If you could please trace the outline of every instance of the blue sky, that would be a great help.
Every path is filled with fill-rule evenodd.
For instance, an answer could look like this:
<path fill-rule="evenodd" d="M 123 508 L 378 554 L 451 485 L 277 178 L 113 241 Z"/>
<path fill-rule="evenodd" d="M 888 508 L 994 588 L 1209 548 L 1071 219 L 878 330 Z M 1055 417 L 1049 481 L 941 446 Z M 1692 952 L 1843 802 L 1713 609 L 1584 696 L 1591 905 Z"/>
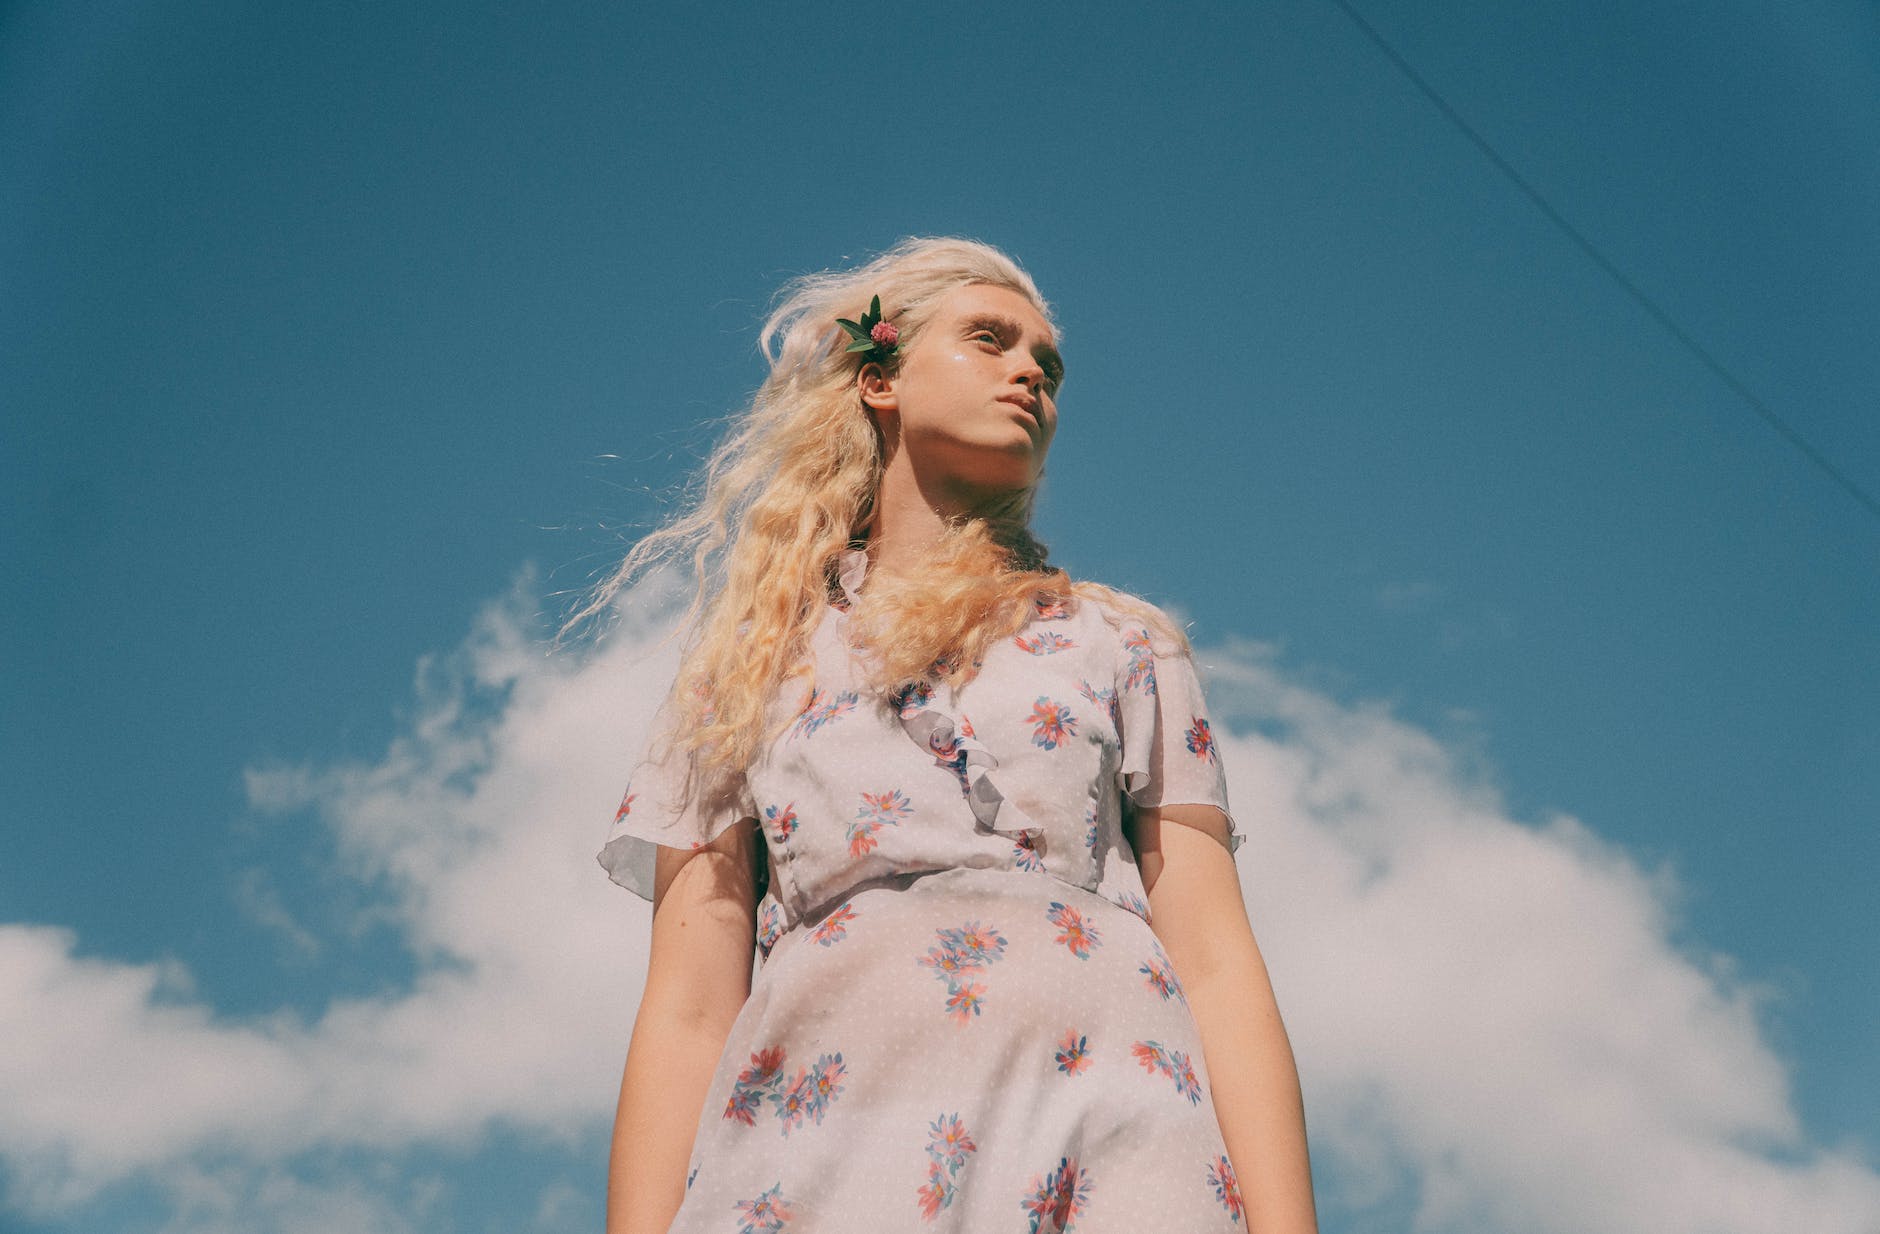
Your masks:
<path fill-rule="evenodd" d="M 1070 369 L 1039 524 L 1059 563 L 1178 609 L 1209 663 L 1255 912 L 1304 1069 L 1327 1230 L 1620 1228 L 1573 1206 L 1601 1190 L 1669 1229 L 1775 1229 L 1809 1193 L 1813 1229 L 1870 1228 L 1880 1207 L 1880 997 L 1871 872 L 1880 856 L 1880 520 L 1776 434 L 1545 217 L 1328 1 L 1102 12 L 1078 5 L 984 10 L 515 6 L 17 5 L 0 16 L 0 479 L 6 851 L 0 881 L 0 1227 L 25 1231 L 593 1228 L 645 914 L 591 865 L 659 667 L 631 622 L 593 654 L 548 661 L 539 642 L 579 589 L 645 527 L 761 373 L 755 329 L 783 277 L 867 257 L 905 234 L 971 234 L 1017 255 L 1056 305 Z M 1369 0 L 1366 17 L 1566 219 L 1856 485 L 1879 493 L 1880 20 L 1871 4 L 1544 7 Z M 1492 1103 L 1454 1125 L 1457 1042 L 1506 1024 L 1475 1050 L 1585 1141 L 1682 1127 L 1662 1148 L 1763 1181 L 1728 1217 L 1600 1157 L 1523 1151 Z M 1629 1116 L 1602 1127 L 1570 1059 L 1620 1051 L 1640 1076 Z M 1448 948 L 1430 983 L 1392 984 L 1392 938 Z M 1334 878 L 1345 860 L 1401 873 L 1401 895 Z M 440 1024 L 465 1034 L 382 1076 L 358 1059 L 409 1058 Z M 1469 949 L 1485 930 L 1509 943 L 1521 981 Z M 538 920 L 505 920 L 569 879 Z M 1599 1038 L 1618 1023 L 1669 1052 Z M 1502 1004 L 1532 984 L 1574 997 Z M 1364 1010 L 1398 1027 L 1352 1036 Z"/>

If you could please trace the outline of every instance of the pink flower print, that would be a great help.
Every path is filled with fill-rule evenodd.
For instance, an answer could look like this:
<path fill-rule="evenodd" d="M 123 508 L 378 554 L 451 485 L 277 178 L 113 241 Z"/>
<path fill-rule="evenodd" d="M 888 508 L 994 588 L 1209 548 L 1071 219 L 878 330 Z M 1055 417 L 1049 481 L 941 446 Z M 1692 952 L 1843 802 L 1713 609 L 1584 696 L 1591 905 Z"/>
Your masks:
<path fill-rule="evenodd" d="M 986 987 L 980 983 L 967 981 L 950 983 L 948 997 L 945 1005 L 947 1014 L 963 1025 L 982 1012 L 984 994 Z"/>
<path fill-rule="evenodd" d="M 1067 1030 L 1057 1046 L 1055 1057 L 1057 1069 L 1070 1076 L 1076 1076 L 1089 1068 L 1087 1037 L 1073 1028 Z"/>
<path fill-rule="evenodd" d="M 1034 608 L 1037 619 L 1044 620 L 1051 620 L 1062 619 L 1068 615 L 1068 610 L 1064 600 L 1057 598 L 1048 598 L 1041 596 L 1034 596 Z"/>
<path fill-rule="evenodd" d="M 1089 1172 L 1079 1167 L 1075 1158 L 1063 1157 L 1054 1170 L 1042 1176 L 1034 1176 L 1030 1184 L 1033 1194 L 1021 1200 L 1021 1205 L 1029 1215 L 1028 1234 L 1073 1234 L 1073 1223 L 1086 1207 L 1091 1187 Z"/>
<path fill-rule="evenodd" d="M 917 963 L 933 970 L 935 976 L 946 982 L 948 994 L 944 1009 L 958 1024 L 965 1025 L 974 1017 L 982 1014 L 985 985 L 969 980 L 969 974 L 982 973 L 989 964 L 1002 958 L 1007 941 L 995 928 L 981 926 L 977 921 L 971 921 L 958 928 L 940 928 L 935 931 L 937 941 Z"/>
<path fill-rule="evenodd" d="M 1132 891 L 1125 891 L 1121 893 L 1117 901 L 1121 907 L 1141 918 L 1146 924 L 1151 922 L 1151 914 L 1150 907 L 1144 899 Z"/>
<path fill-rule="evenodd" d="M 977 1150 L 977 1146 L 957 1114 L 938 1116 L 930 1129 L 928 1150 L 945 1164 L 950 1172 L 957 1172 L 970 1153 Z"/>
<path fill-rule="evenodd" d="M 857 919 L 857 915 L 850 904 L 845 902 L 822 920 L 814 929 L 811 934 L 812 941 L 826 947 L 830 946 L 846 937 L 846 926 Z"/>
<path fill-rule="evenodd" d="M 784 1048 L 775 1046 L 752 1054 L 750 1063 L 737 1075 L 723 1118 L 754 1127 L 756 1112 L 767 1098 L 785 1136 L 808 1119 L 819 1124 L 831 1102 L 841 1093 L 846 1072 L 841 1053 L 822 1054 L 811 1068 L 800 1068 L 787 1084 L 783 1082 Z"/>
<path fill-rule="evenodd" d="M 959 730 L 962 736 L 969 738 L 975 737 L 975 733 L 969 718 L 962 712 L 959 719 Z"/>
<path fill-rule="evenodd" d="M 827 1108 L 843 1090 L 842 1082 L 846 1076 L 846 1070 L 840 1052 L 821 1055 L 811 1071 L 812 1108 L 811 1112 L 815 1122 L 820 1123 Z"/>
<path fill-rule="evenodd" d="M 935 931 L 944 943 L 953 947 L 976 968 L 1000 959 L 1008 941 L 994 928 L 981 926 L 974 920 L 957 929 L 943 929 Z"/>
<path fill-rule="evenodd" d="M 1077 721 L 1066 704 L 1054 701 L 1045 696 L 1039 696 L 1028 719 L 1034 726 L 1032 741 L 1044 749 L 1055 749 L 1077 731 Z"/>
<path fill-rule="evenodd" d="M 847 689 L 839 694 L 820 689 L 813 689 L 809 700 L 793 722 L 789 737 L 809 736 L 834 719 L 854 709 L 859 700 L 859 692 Z"/>
<path fill-rule="evenodd" d="M 957 1178 L 969 1155 L 978 1148 L 957 1114 L 942 1114 L 930 1125 L 926 1151 L 931 1159 L 927 1168 L 927 1182 L 917 1189 L 917 1200 L 923 1220 L 932 1220 L 938 1213 L 951 1205 L 958 1188 Z"/>
<path fill-rule="evenodd" d="M 1077 909 L 1057 901 L 1051 901 L 1047 915 L 1049 920 L 1059 928 L 1060 932 L 1054 941 L 1064 945 L 1078 959 L 1088 959 L 1093 948 L 1101 945 L 1100 935 L 1096 926 Z"/>
<path fill-rule="evenodd" d="M 736 1202 L 735 1206 L 739 1213 L 738 1234 L 779 1234 L 792 1217 L 791 1207 L 780 1196 L 780 1182 L 761 1192 L 755 1199 Z"/>
<path fill-rule="evenodd" d="M 930 1222 L 941 1211 L 950 1206 L 958 1187 L 947 1175 L 944 1166 L 936 1161 L 929 1161 L 927 1168 L 927 1181 L 916 1189 L 916 1199 L 922 1219 Z"/>
<path fill-rule="evenodd" d="M 1236 1224 L 1241 1222 L 1244 1211 L 1244 1202 L 1239 1189 L 1236 1175 L 1230 1160 L 1224 1155 L 1220 1155 L 1207 1167 L 1207 1177 L 1217 1200 L 1228 1212 Z"/>
<path fill-rule="evenodd" d="M 929 705 L 934 695 L 934 689 L 931 682 L 923 680 L 909 684 L 892 696 L 902 719 L 908 718 Z"/>
<path fill-rule="evenodd" d="M 1177 1091 L 1186 1096 L 1192 1104 L 1200 1102 L 1201 1090 L 1197 1074 L 1193 1067 L 1190 1057 L 1184 1052 L 1177 1050 L 1171 1050 L 1171 1057 L 1174 1064 L 1174 1075 Z"/>
<path fill-rule="evenodd" d="M 784 932 L 781 910 L 777 903 L 768 899 L 759 911 L 756 942 L 765 959 Z"/>
<path fill-rule="evenodd" d="M 767 824 L 779 843 L 787 842 L 797 828 L 798 820 L 791 802 L 783 806 L 766 806 L 764 811 Z"/>
<path fill-rule="evenodd" d="M 614 821 L 617 822 L 631 814 L 631 805 L 637 794 L 628 789 L 619 805 Z"/>
<path fill-rule="evenodd" d="M 861 812 L 869 815 L 884 825 L 896 824 L 910 813 L 912 808 L 911 801 L 899 789 L 892 789 L 884 793 L 862 793 L 863 805 Z"/>
<path fill-rule="evenodd" d="M 1147 628 L 1140 628 L 1127 634 L 1123 642 L 1131 657 L 1123 686 L 1124 689 L 1140 689 L 1147 694 L 1156 694 L 1155 662 Z"/>
<path fill-rule="evenodd" d="M 1195 716 L 1185 736 L 1186 744 L 1189 751 L 1204 761 L 1213 764 L 1218 764 L 1219 760 L 1215 742 L 1211 733 L 1209 721 L 1205 717 Z"/>
<path fill-rule="evenodd" d="M 1087 849 L 1094 854 L 1098 846 L 1098 806 L 1095 798 L 1089 798 L 1086 803 L 1084 820 L 1085 824 L 1085 835 L 1084 840 Z"/>
<path fill-rule="evenodd" d="M 1017 868 L 1028 871 L 1039 872 L 1046 870 L 1043 860 L 1036 846 L 1037 841 L 1031 832 L 1023 832 L 1014 839 L 1014 860 Z"/>
<path fill-rule="evenodd" d="M 1138 967 L 1140 972 L 1145 973 L 1147 985 L 1158 993 L 1164 1001 L 1174 999 L 1186 1004 L 1185 993 L 1171 963 L 1158 941 L 1151 939 L 1153 956 Z"/>
<path fill-rule="evenodd" d="M 791 1129 L 800 1126 L 808 1113 L 811 1097 L 808 1087 L 808 1070 L 800 1067 L 796 1077 L 778 1092 L 771 1095 L 775 1115 L 781 1120 L 783 1133 L 786 1137 Z"/>
<path fill-rule="evenodd" d="M 847 824 L 849 855 L 859 857 L 873 850 L 878 845 L 874 834 L 884 826 L 897 825 L 912 809 L 911 800 L 896 788 L 884 793 L 862 792 L 862 805 L 858 808 L 856 817 Z"/>
<path fill-rule="evenodd" d="M 1122 728 L 1120 708 L 1116 689 L 1110 686 L 1096 687 L 1088 681 L 1080 679 L 1079 693 L 1088 700 L 1104 708 L 1110 718 L 1112 729 L 1120 735 Z"/>
<path fill-rule="evenodd" d="M 1154 1041 L 1138 1041 L 1131 1046 L 1132 1055 L 1151 1074 L 1159 1073 L 1172 1079 L 1179 1094 L 1187 1098 L 1191 1104 L 1198 1103 L 1201 1096 L 1199 1082 L 1189 1055 L 1182 1050 L 1165 1047 Z"/>
<path fill-rule="evenodd" d="M 1131 1053 L 1142 1066 L 1152 1074 L 1159 1072 L 1166 1075 L 1173 1075 L 1172 1067 L 1165 1050 L 1160 1044 L 1152 1041 L 1138 1041 L 1131 1046 Z"/>
<path fill-rule="evenodd" d="M 981 965 L 965 963 L 956 951 L 937 947 L 931 949 L 917 963 L 935 969 L 935 975 L 946 979 L 950 979 L 965 971 L 979 971 Z"/>
<path fill-rule="evenodd" d="M 800 1068 L 789 1084 L 771 1096 L 774 1112 L 781 1121 L 783 1134 L 787 1136 L 791 1130 L 800 1128 L 806 1119 L 820 1124 L 829 1105 L 841 1091 L 845 1070 L 840 1052 L 833 1054 L 823 1054 L 811 1068 Z"/>
<path fill-rule="evenodd" d="M 1014 642 L 1017 647 L 1033 656 L 1048 655 L 1078 646 L 1075 641 L 1057 633 L 1047 631 L 1030 638 L 1019 635 L 1014 636 Z"/>
<path fill-rule="evenodd" d="M 754 1126 L 755 1114 L 765 1096 L 773 1091 L 781 1076 L 784 1053 L 783 1047 L 770 1047 L 753 1053 L 749 1064 L 739 1072 L 723 1115 L 725 1119 L 739 1122 L 747 1126 Z"/>

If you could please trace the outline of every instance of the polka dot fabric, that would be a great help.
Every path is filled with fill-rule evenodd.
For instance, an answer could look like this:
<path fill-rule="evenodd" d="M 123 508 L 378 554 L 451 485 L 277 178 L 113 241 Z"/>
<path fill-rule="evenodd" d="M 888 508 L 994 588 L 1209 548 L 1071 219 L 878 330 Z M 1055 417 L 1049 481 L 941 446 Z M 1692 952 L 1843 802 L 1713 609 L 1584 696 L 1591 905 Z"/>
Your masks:
<path fill-rule="evenodd" d="M 1204 802 L 1227 814 L 1232 850 L 1241 844 L 1197 674 L 1188 656 L 1156 656 L 1144 627 L 1089 601 L 1040 606 L 1025 630 L 992 650 L 957 696 L 936 678 L 891 699 L 869 693 L 843 635 L 867 562 L 853 549 L 841 561 L 842 600 L 827 607 L 813 645 L 814 690 L 805 706 L 797 686 L 789 725 L 722 800 L 687 803 L 674 767 L 644 760 L 634 771 L 600 860 L 615 881 L 649 899 L 655 846 L 697 847 L 740 819 L 757 818 L 767 848 L 767 885 L 759 906 L 753 992 L 732 1027 L 706 1097 L 673 1234 L 935 1230 L 1083 1234 L 1152 1229 L 1170 1234 L 1244 1229 L 1241 1198 L 1213 1111 L 1202 1049 L 1179 977 L 1153 932 L 1142 883 L 1121 823 L 1125 798 L 1141 806 Z"/>

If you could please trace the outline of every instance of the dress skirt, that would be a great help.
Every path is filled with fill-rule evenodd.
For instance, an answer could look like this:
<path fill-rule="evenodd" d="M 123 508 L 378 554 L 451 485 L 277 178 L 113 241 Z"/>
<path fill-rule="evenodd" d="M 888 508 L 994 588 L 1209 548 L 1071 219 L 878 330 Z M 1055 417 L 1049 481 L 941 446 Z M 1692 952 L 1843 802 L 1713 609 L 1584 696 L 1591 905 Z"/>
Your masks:
<path fill-rule="evenodd" d="M 1149 925 L 1134 913 L 1039 871 L 959 868 L 890 879 L 857 891 L 815 922 L 804 922 L 777 941 L 728 1039 L 696 1134 L 686 1195 L 672 1234 L 925 1230 L 1183 1234 L 1243 1229 L 1241 1202 L 1214 1113 L 1201 1045 L 1179 981 Z"/>

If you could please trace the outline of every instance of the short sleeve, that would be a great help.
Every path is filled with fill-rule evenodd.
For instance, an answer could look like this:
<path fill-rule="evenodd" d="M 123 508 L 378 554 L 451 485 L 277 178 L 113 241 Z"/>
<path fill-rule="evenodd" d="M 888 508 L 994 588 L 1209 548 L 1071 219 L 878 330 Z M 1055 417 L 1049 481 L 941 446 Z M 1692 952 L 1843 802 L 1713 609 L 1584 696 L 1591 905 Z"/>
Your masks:
<path fill-rule="evenodd" d="M 659 750 L 673 704 L 670 698 L 655 718 L 647 752 L 632 770 L 607 839 L 596 857 L 612 881 L 649 901 L 653 899 L 655 858 L 658 845 L 688 850 L 704 846 L 740 819 L 758 815 L 746 775 L 741 774 L 706 797 L 690 783 L 692 759 L 677 741 L 662 743 L 668 748 Z"/>
<path fill-rule="evenodd" d="M 1136 805 L 1145 808 L 1179 804 L 1209 804 L 1220 809 L 1228 821 L 1230 854 L 1245 840 L 1228 806 L 1225 770 L 1210 721 L 1202 687 L 1192 655 L 1184 652 L 1156 655 L 1148 629 L 1139 623 L 1124 621 L 1116 676 L 1121 752 L 1116 784 Z"/>

